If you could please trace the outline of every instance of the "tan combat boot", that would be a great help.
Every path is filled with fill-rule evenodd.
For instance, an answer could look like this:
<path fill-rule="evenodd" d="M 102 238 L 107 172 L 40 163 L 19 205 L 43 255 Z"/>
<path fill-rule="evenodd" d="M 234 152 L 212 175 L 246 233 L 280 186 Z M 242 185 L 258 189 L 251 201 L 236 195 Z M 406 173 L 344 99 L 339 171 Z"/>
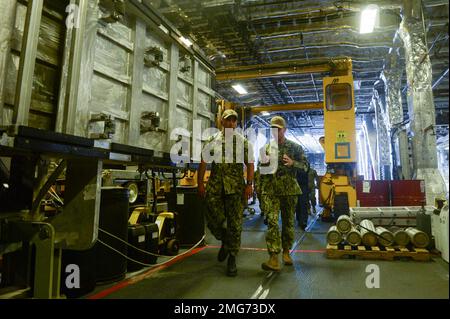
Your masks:
<path fill-rule="evenodd" d="M 280 271 L 281 268 L 280 265 L 278 258 L 278 254 L 274 253 L 271 253 L 270 256 L 269 260 L 266 262 L 262 263 L 262 268 L 263 270 L 272 271 Z"/>
<path fill-rule="evenodd" d="M 283 250 L 283 253 L 282 258 L 285 265 L 293 265 L 293 261 L 290 255 L 289 250 L 290 249 L 287 249 Z"/>

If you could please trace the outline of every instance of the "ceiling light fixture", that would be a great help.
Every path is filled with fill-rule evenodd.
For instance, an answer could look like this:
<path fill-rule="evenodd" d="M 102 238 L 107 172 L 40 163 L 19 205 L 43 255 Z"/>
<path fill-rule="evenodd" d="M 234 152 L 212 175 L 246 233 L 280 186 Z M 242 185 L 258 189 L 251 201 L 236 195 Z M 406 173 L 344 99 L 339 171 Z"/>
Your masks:
<path fill-rule="evenodd" d="M 193 43 L 188 39 L 182 36 L 179 38 L 181 42 L 184 42 L 182 43 L 189 47 L 193 45 Z"/>
<path fill-rule="evenodd" d="M 243 95 L 248 93 L 246 89 L 241 85 L 239 84 L 235 84 L 237 85 L 233 85 L 232 88 L 240 94 Z"/>
<path fill-rule="evenodd" d="M 163 31 L 165 34 L 169 34 L 169 30 L 165 27 L 163 25 L 159 25 L 159 29 Z"/>
<path fill-rule="evenodd" d="M 375 26 L 378 14 L 378 6 L 376 5 L 371 4 L 362 10 L 361 14 L 360 29 L 360 33 L 363 34 L 369 33 L 373 32 L 373 30 Z"/>

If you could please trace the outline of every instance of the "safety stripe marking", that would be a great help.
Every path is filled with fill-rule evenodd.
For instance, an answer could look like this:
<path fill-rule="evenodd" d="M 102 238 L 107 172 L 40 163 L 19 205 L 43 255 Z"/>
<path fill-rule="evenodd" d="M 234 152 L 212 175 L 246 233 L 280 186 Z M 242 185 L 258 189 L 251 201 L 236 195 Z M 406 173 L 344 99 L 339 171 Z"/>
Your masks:
<path fill-rule="evenodd" d="M 323 249 L 311 250 L 300 249 L 296 249 L 298 250 L 292 250 L 289 252 L 294 253 L 323 253 L 327 250 Z M 259 251 L 267 251 L 267 248 L 260 248 L 244 247 L 240 247 L 239 250 Z M 205 248 L 212 248 L 214 249 L 222 247 L 220 246 L 213 245 L 209 245 L 204 247 Z"/>
<path fill-rule="evenodd" d="M 176 263 L 188 257 L 198 253 L 207 247 L 202 247 L 200 248 L 196 248 L 189 252 L 177 257 L 170 261 L 161 265 L 158 265 L 150 269 L 142 274 L 136 275 L 130 278 L 104 290 L 94 295 L 88 297 L 87 299 L 95 300 L 103 298 L 109 295 L 126 287 L 141 281 L 154 273 L 167 268 Z"/>

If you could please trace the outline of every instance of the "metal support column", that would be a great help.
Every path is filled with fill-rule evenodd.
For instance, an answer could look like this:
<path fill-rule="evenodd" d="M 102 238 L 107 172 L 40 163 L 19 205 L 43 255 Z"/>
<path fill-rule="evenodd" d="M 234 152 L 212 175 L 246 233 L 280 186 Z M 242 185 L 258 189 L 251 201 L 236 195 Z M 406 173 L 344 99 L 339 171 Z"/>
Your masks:
<path fill-rule="evenodd" d="M 96 50 L 94 48 L 97 34 L 99 10 L 98 5 L 98 0 L 79 0 L 77 4 L 79 7 L 78 11 L 79 25 L 72 30 L 72 40 L 70 48 L 70 56 L 68 60 L 68 69 L 67 90 L 64 103 L 64 113 L 58 113 L 57 124 L 57 130 L 61 129 L 63 133 L 84 136 L 85 130 L 86 119 L 81 118 L 83 114 L 80 109 L 88 107 L 91 91 L 91 86 L 93 74 L 93 68 Z M 77 126 L 79 131 L 77 133 Z"/>
<path fill-rule="evenodd" d="M 413 134 L 412 141 L 414 176 L 415 179 L 421 179 L 425 181 L 426 191 L 426 200 L 428 205 L 434 205 L 436 198 L 445 198 L 446 194 L 446 188 L 442 175 L 438 169 L 435 124 L 435 109 L 432 88 L 432 71 L 430 57 L 429 58 L 424 23 L 422 0 L 403 0 L 403 10 L 404 14 L 403 19 L 400 25 L 400 35 L 403 40 L 405 49 L 406 65 L 406 69 L 408 84 L 408 104 L 410 119 L 410 127 Z"/>
<path fill-rule="evenodd" d="M 179 50 L 177 44 L 173 43 L 170 50 L 170 71 L 169 80 L 170 78 L 169 87 L 169 95 L 167 119 L 168 121 L 166 146 L 170 146 L 175 142 L 170 140 L 170 135 L 174 128 L 175 119 L 177 112 L 176 113 L 177 105 L 177 95 L 178 89 L 177 85 L 178 81 L 179 57 Z"/>
<path fill-rule="evenodd" d="M 65 249 L 82 250 L 91 248 L 98 236 L 98 229 L 101 193 L 102 160 L 94 159 L 75 159 L 67 161 L 66 182 L 66 187 L 64 199 L 64 207 L 63 212 L 57 215 L 52 221 L 52 225 L 55 227 L 57 240 L 65 240 Z"/>
<path fill-rule="evenodd" d="M 370 160 L 371 166 L 371 171 L 372 179 L 376 180 L 380 180 L 380 167 L 377 156 L 376 157 L 377 151 L 377 136 L 376 129 L 373 124 L 372 117 L 371 115 L 366 115 L 364 121 L 365 125 L 364 127 L 365 131 L 365 135 L 367 139 L 367 143 Z"/>
<path fill-rule="evenodd" d="M 411 169 L 409 149 L 409 143 L 407 133 L 405 129 L 401 129 L 398 135 L 399 156 L 400 156 L 401 171 L 403 178 L 403 179 L 407 180 L 412 178 Z"/>
<path fill-rule="evenodd" d="M 61 266 L 60 257 L 56 256 L 56 264 L 55 266 L 54 250 L 55 230 L 50 224 L 44 223 L 33 223 L 34 226 L 39 226 L 39 230 L 32 240 L 35 245 L 36 249 L 34 277 L 34 284 L 33 297 L 41 299 L 50 299 L 59 297 L 59 279 L 60 269 Z M 54 291 L 55 287 L 58 284 L 56 291 Z"/>
<path fill-rule="evenodd" d="M 128 109 L 130 113 L 129 129 L 128 134 L 128 144 L 130 145 L 139 146 L 140 129 L 141 109 L 138 104 L 141 100 L 143 85 L 144 54 L 145 48 L 146 25 L 139 19 L 136 19 L 134 41 L 134 51 L 132 57 L 132 77 L 131 92 L 129 95 Z"/>
<path fill-rule="evenodd" d="M 402 71 L 399 65 L 399 52 L 394 42 L 394 46 L 389 53 L 387 58 L 387 62 L 381 76 L 385 84 L 387 108 L 389 123 L 390 138 L 393 139 L 395 145 L 398 145 L 399 154 L 395 154 L 396 162 L 393 162 L 393 176 L 402 179 L 411 179 L 408 146 L 408 141 L 405 128 L 402 126 L 404 121 L 403 112 L 401 92 L 401 85 Z M 392 154 L 397 151 L 392 148 Z M 397 34 L 395 38 L 397 40 Z"/>
<path fill-rule="evenodd" d="M 375 111 L 376 126 L 377 146 L 377 158 L 379 166 L 379 175 L 380 179 L 385 180 L 390 180 L 390 170 L 391 166 L 390 159 L 390 148 L 389 137 L 386 118 L 384 108 L 376 90 L 374 92 L 374 97 L 372 101 Z"/>
<path fill-rule="evenodd" d="M 39 39 L 40 26 L 42 14 L 43 4 L 44 0 L 29 0 L 27 10 L 20 61 L 16 88 L 15 101 L 13 117 L 13 124 L 22 125 L 28 125 L 29 112 L 31 104 L 31 100 L 36 57 Z"/>
<path fill-rule="evenodd" d="M 4 90 L 6 85 L 7 65 L 11 52 L 11 40 L 13 32 L 15 19 L 15 14 L 17 2 L 14 0 L 10 0 L 8 1 L 1 1 L 0 6 L 0 126 L 5 125 L 4 120 L 4 115 L 3 111 L 5 94 Z"/>
<path fill-rule="evenodd" d="M 198 102 L 199 96 L 199 68 L 200 68 L 198 60 L 194 60 L 193 73 L 193 79 L 194 83 L 193 87 L 192 106 L 193 107 L 192 112 L 192 117 L 193 121 L 191 133 L 192 133 L 191 144 L 191 151 L 190 149 L 191 158 L 194 162 L 198 162 L 202 159 L 200 158 L 201 150 L 201 141 L 202 127 L 201 122 L 198 116 L 199 112 Z M 196 137 L 200 137 L 199 139 Z"/>

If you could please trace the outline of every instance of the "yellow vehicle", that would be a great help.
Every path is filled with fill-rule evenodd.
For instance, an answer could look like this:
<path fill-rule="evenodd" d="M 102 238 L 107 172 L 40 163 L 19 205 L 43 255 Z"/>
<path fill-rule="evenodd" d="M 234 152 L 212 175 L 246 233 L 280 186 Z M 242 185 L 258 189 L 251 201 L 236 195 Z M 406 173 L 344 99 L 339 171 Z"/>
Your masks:
<path fill-rule="evenodd" d="M 335 211 L 338 215 L 348 210 L 348 207 L 352 207 L 356 206 L 356 190 L 355 188 L 357 155 L 356 146 L 355 110 L 353 80 L 350 67 L 347 72 L 347 75 L 327 77 L 323 78 L 324 102 L 324 125 L 325 135 L 321 142 L 325 152 L 325 161 L 327 164 L 327 173 L 322 177 L 319 187 L 319 193 L 320 203 L 324 208 L 321 219 L 326 220 L 331 218 L 331 212 Z"/>

